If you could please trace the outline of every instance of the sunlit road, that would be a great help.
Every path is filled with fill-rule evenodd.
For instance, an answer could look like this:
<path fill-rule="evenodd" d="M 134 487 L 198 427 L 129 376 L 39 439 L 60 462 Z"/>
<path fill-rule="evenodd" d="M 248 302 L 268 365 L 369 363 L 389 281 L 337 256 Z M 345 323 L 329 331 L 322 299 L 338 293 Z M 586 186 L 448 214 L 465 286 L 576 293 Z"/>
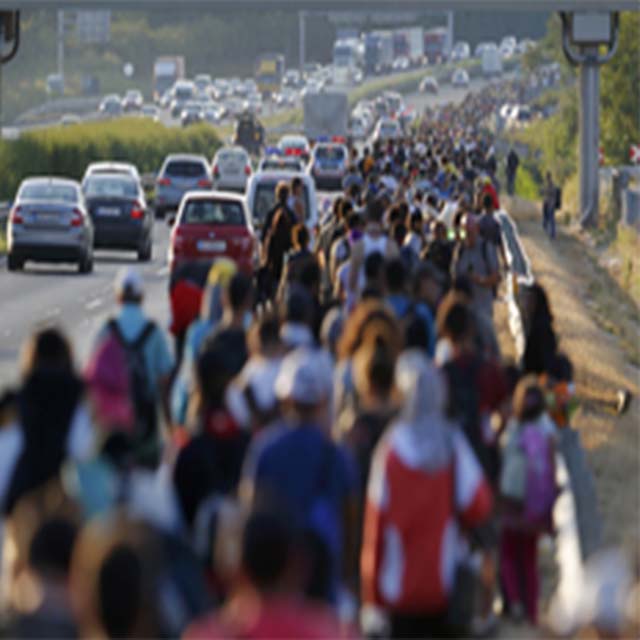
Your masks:
<path fill-rule="evenodd" d="M 19 374 L 17 362 L 21 345 L 34 328 L 45 323 L 53 323 L 63 328 L 72 340 L 78 364 L 84 364 L 93 338 L 105 320 L 114 312 L 113 281 L 119 268 L 127 264 L 137 264 L 134 254 L 114 252 L 96 252 L 95 271 L 90 275 L 78 275 L 74 266 L 41 265 L 29 263 L 23 272 L 9 273 L 0 261 L 0 387 L 15 380 Z M 145 306 L 151 315 L 166 327 L 169 315 L 167 293 L 168 278 L 167 257 L 169 230 L 165 223 L 156 221 L 154 235 L 154 256 L 152 262 L 140 265 L 147 288 Z M 427 106 L 462 100 L 468 89 L 456 89 L 442 86 L 438 96 L 415 94 L 406 97 L 406 102 L 420 112 Z M 485 82 L 481 80 L 474 80 L 470 89 L 479 89 Z M 320 201 L 332 194 L 320 193 Z"/>

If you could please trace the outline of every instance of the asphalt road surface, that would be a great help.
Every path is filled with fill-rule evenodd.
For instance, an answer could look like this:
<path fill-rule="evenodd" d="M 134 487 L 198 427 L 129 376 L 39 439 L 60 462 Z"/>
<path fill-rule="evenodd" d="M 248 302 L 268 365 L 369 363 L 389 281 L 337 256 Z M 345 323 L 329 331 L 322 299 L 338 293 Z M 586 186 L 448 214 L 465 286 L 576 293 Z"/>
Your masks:
<path fill-rule="evenodd" d="M 0 298 L 2 305 L 0 316 L 0 388 L 16 380 L 19 375 L 19 354 L 22 344 L 35 327 L 45 324 L 54 324 L 64 329 L 74 346 L 77 365 L 84 365 L 94 338 L 105 321 L 114 313 L 116 308 L 113 292 L 113 282 L 119 269 L 128 264 L 136 264 L 134 254 L 96 251 L 95 269 L 91 275 L 79 275 L 74 265 L 53 265 L 29 263 L 23 272 L 9 273 L 0 260 Z M 152 317 L 166 327 L 169 321 L 168 298 L 167 294 L 168 280 L 167 253 L 170 230 L 164 222 L 156 220 L 154 232 L 154 251 L 152 263 L 140 264 L 146 287 L 145 308 Z M 421 112 L 425 106 L 462 100 L 468 90 L 479 89 L 483 84 L 483 80 L 475 80 L 469 89 L 455 89 L 451 87 L 442 87 L 438 96 L 415 94 L 406 97 L 406 102 Z M 325 192 L 318 195 L 321 201 L 334 195 Z"/>

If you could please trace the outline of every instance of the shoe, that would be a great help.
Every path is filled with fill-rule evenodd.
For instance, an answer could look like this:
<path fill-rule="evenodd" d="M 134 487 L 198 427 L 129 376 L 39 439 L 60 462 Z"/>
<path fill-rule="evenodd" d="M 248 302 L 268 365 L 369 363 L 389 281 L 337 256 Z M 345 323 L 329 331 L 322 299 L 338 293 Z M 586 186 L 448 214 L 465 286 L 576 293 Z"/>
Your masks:
<path fill-rule="evenodd" d="M 488 636 L 493 634 L 498 624 L 498 619 L 495 614 L 492 612 L 484 617 L 477 616 L 472 620 L 471 627 L 471 632 L 473 637 L 482 638 L 488 637 Z"/>
<path fill-rule="evenodd" d="M 618 414 L 621 415 L 625 413 L 628 409 L 632 399 L 632 395 L 629 391 L 625 389 L 626 390 L 619 390 L 617 393 L 617 404 L 616 409 Z"/>

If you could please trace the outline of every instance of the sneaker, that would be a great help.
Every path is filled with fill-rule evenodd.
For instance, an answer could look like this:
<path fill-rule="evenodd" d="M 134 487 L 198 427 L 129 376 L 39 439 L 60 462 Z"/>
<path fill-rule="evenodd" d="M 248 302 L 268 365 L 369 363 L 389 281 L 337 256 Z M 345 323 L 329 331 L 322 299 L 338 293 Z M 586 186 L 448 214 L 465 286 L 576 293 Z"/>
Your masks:
<path fill-rule="evenodd" d="M 477 616 L 472 620 L 471 629 L 472 636 L 478 638 L 484 638 L 493 634 L 498 624 L 498 617 L 492 612 L 483 617 Z"/>

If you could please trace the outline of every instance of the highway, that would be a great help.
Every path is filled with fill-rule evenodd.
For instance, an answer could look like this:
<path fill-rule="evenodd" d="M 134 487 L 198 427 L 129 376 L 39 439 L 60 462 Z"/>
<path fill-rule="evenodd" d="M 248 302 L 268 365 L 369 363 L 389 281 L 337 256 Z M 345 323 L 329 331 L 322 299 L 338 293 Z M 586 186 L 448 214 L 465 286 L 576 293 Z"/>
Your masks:
<path fill-rule="evenodd" d="M 0 261 L 0 299 L 3 303 L 0 318 L 0 387 L 17 379 L 19 373 L 17 365 L 20 347 L 34 328 L 44 323 L 53 323 L 63 328 L 71 339 L 76 352 L 76 361 L 80 365 L 85 363 L 94 337 L 106 319 L 114 312 L 113 282 L 119 267 L 136 262 L 133 254 L 96 251 L 95 271 L 89 275 L 78 275 L 74 266 L 45 265 L 29 263 L 23 272 L 9 273 Z M 165 223 L 156 220 L 154 232 L 154 254 L 152 262 L 140 265 L 147 288 L 145 307 L 152 317 L 167 327 L 169 315 L 167 297 L 168 274 L 167 257 L 169 230 Z M 413 94 L 406 97 L 406 102 L 420 111 L 426 106 L 462 100 L 468 90 L 443 86 L 438 96 Z M 484 84 L 483 80 L 474 80 L 469 89 L 480 89 Z M 318 196 L 323 200 L 330 194 L 322 193 Z"/>

